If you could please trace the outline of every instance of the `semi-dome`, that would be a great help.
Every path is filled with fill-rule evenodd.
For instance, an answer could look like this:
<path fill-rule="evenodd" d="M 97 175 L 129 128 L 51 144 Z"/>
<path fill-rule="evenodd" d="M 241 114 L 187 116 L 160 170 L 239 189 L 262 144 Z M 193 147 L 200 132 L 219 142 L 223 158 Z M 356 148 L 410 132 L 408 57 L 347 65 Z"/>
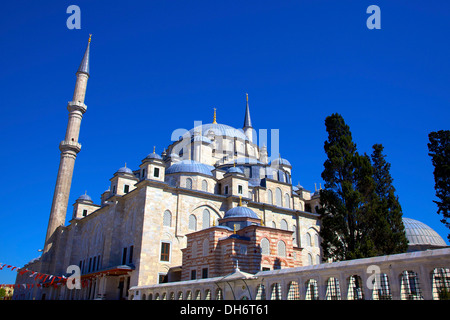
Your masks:
<path fill-rule="evenodd" d="M 244 134 L 243 130 L 237 129 L 227 125 L 216 123 L 211 123 L 209 124 L 205 124 L 192 129 L 189 132 L 191 136 L 194 136 L 194 132 L 198 132 L 201 131 L 202 136 L 208 136 L 211 130 L 216 136 L 224 136 L 234 138 L 239 138 L 244 140 L 248 140 L 247 136 Z"/>
<path fill-rule="evenodd" d="M 212 172 L 210 171 L 214 170 L 214 167 L 209 165 L 204 164 L 193 160 L 183 160 L 176 163 L 175 163 L 168 168 L 166 170 L 166 174 L 181 173 L 198 173 L 207 175 L 212 176 Z"/>
<path fill-rule="evenodd" d="M 248 218 L 259 219 L 259 218 L 255 212 L 247 207 L 241 206 L 237 206 L 227 211 L 224 216 L 224 219 L 229 218 L 246 217 Z"/>
<path fill-rule="evenodd" d="M 446 244 L 442 237 L 434 230 L 427 225 L 417 220 L 412 219 L 403 217 L 403 223 L 405 228 L 406 236 L 409 242 L 409 246 L 436 246 L 440 247 L 442 246 L 446 246 Z"/>

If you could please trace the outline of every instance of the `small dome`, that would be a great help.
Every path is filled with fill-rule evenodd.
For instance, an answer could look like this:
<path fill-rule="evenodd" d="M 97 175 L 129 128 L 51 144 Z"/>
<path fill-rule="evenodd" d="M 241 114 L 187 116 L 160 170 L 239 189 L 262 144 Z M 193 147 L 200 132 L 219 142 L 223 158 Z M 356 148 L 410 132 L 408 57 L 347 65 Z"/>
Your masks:
<path fill-rule="evenodd" d="M 246 217 L 250 218 L 259 219 L 255 212 L 247 207 L 241 206 L 237 206 L 227 211 L 224 216 L 224 219 L 234 217 Z"/>
<path fill-rule="evenodd" d="M 236 167 L 230 167 L 227 171 L 227 173 L 236 173 L 243 174 L 243 172 L 240 168 Z"/>
<path fill-rule="evenodd" d="M 403 218 L 403 223 L 405 227 L 406 236 L 409 242 L 409 245 L 416 245 L 439 246 L 447 246 L 443 239 L 438 233 L 428 226 L 420 221 L 408 218 Z"/>
<path fill-rule="evenodd" d="M 281 158 L 277 158 L 272 161 L 271 160 L 271 165 L 283 165 L 292 167 L 291 163 L 286 159 Z"/>
<path fill-rule="evenodd" d="M 210 171 L 214 170 L 214 167 L 209 165 L 204 164 L 193 160 L 183 160 L 176 163 L 175 163 L 168 168 L 166 170 L 166 174 L 181 173 L 198 173 L 207 175 L 212 176 L 212 172 Z"/>
<path fill-rule="evenodd" d="M 119 168 L 117 172 L 120 173 L 128 173 L 133 174 L 132 170 L 129 168 L 128 169 L 125 165 L 125 167 L 121 167 L 120 170 Z"/>
<path fill-rule="evenodd" d="M 162 160 L 162 157 L 158 154 L 154 152 L 152 153 L 151 153 L 148 155 L 147 155 L 145 159 L 153 159 Z"/>
<path fill-rule="evenodd" d="M 84 194 L 80 196 L 77 200 L 78 201 L 88 201 L 92 202 L 92 200 L 90 196 L 86 194 Z"/>

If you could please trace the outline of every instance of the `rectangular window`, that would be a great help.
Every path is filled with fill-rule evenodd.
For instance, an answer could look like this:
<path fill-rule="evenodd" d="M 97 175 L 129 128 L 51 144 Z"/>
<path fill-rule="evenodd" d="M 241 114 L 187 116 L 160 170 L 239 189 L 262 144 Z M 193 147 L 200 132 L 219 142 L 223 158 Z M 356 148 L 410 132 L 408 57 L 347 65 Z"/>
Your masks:
<path fill-rule="evenodd" d="M 243 189 L 242 185 L 238 185 L 238 194 L 242 194 L 243 193 Z"/>
<path fill-rule="evenodd" d="M 83 211 L 83 215 L 82 213 L 83 217 L 86 217 L 88 212 L 85 208 Z"/>
<path fill-rule="evenodd" d="M 122 261 L 122 265 L 125 265 L 126 264 L 127 248 L 125 248 L 127 247 L 123 248 Z"/>
<path fill-rule="evenodd" d="M 130 251 L 129 254 L 129 258 L 128 263 L 132 263 L 133 259 L 133 252 L 134 246 L 130 246 L 129 251 Z"/>
<path fill-rule="evenodd" d="M 93 261 L 92 271 L 96 271 L 96 267 L 97 257 L 95 257 L 94 256 Z"/>
<path fill-rule="evenodd" d="M 144 179 L 145 179 L 145 174 L 146 170 L 144 169 L 142 169 L 142 173 L 141 180 Z"/>
<path fill-rule="evenodd" d="M 196 270 L 191 270 L 191 280 L 196 280 Z"/>
<path fill-rule="evenodd" d="M 129 185 L 124 185 L 124 193 L 128 193 L 129 191 Z"/>
<path fill-rule="evenodd" d="M 170 243 L 162 242 L 161 245 L 161 252 L 160 261 L 165 261 L 169 262 L 170 260 Z"/>
<path fill-rule="evenodd" d="M 88 272 L 91 272 L 92 258 L 90 258 L 89 261 Z"/>
<path fill-rule="evenodd" d="M 228 194 L 228 186 L 225 186 L 224 189 L 224 194 Z"/>
<path fill-rule="evenodd" d="M 167 274 L 159 274 L 158 279 L 158 283 L 167 283 L 168 281 L 168 279 Z"/>
<path fill-rule="evenodd" d="M 202 277 L 203 279 L 208 278 L 208 268 L 203 268 L 202 271 Z"/>
<path fill-rule="evenodd" d="M 159 170 L 161 169 L 157 168 L 154 168 L 154 177 L 159 177 Z"/>

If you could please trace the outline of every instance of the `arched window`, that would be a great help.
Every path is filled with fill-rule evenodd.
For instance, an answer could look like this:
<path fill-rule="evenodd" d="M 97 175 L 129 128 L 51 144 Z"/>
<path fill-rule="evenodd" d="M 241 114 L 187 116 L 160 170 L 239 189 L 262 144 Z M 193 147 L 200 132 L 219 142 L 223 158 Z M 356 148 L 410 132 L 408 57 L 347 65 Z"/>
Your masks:
<path fill-rule="evenodd" d="M 208 239 L 204 239 L 202 246 L 202 253 L 204 257 L 208 256 L 209 254 L 209 241 Z"/>
<path fill-rule="evenodd" d="M 422 297 L 417 274 L 413 271 L 406 271 L 406 270 L 402 272 L 401 277 L 401 299 L 404 300 L 423 300 L 423 297 Z"/>
<path fill-rule="evenodd" d="M 285 206 L 288 208 L 290 208 L 290 198 L 289 194 L 286 193 L 285 196 Z"/>
<path fill-rule="evenodd" d="M 313 279 L 309 279 L 306 283 L 306 291 L 305 300 L 318 300 L 319 298 L 318 291 L 318 287 L 317 280 Z"/>
<path fill-rule="evenodd" d="M 291 281 L 288 287 L 287 300 L 298 300 L 300 299 L 299 288 L 298 283 L 295 281 Z"/>
<path fill-rule="evenodd" d="M 283 230 L 288 230 L 288 224 L 286 220 L 284 219 L 282 219 L 280 223 L 280 228 Z"/>
<path fill-rule="evenodd" d="M 183 292 L 181 291 L 178 292 L 178 296 L 177 300 L 183 300 Z"/>
<path fill-rule="evenodd" d="M 318 248 L 320 246 L 319 239 L 319 237 L 317 233 L 316 233 L 314 237 L 315 244 Z"/>
<path fill-rule="evenodd" d="M 361 277 L 357 275 L 353 275 L 349 277 L 348 282 L 348 287 L 347 300 L 364 300 L 363 288 L 362 283 Z"/>
<path fill-rule="evenodd" d="M 261 241 L 261 253 L 264 255 L 270 255 L 270 243 L 268 239 L 267 238 L 263 238 Z"/>
<path fill-rule="evenodd" d="M 433 270 L 432 277 L 432 287 L 433 299 L 436 300 L 441 300 L 446 298 L 445 294 L 449 294 L 447 293 L 450 292 L 450 269 L 439 267 L 441 268 L 436 268 Z"/>
<path fill-rule="evenodd" d="M 198 230 L 197 229 L 197 217 L 196 219 L 195 215 L 191 214 L 189 217 L 189 221 L 188 226 L 189 230 L 194 231 Z"/>
<path fill-rule="evenodd" d="M 273 203 L 273 194 L 271 190 L 269 189 L 267 193 L 268 200 L 267 198 L 268 204 L 270 204 L 272 205 Z"/>
<path fill-rule="evenodd" d="M 286 245 L 284 241 L 280 240 L 279 242 L 278 240 L 277 249 L 277 255 L 281 257 L 285 257 L 286 255 Z"/>
<path fill-rule="evenodd" d="M 211 227 L 210 226 L 210 213 L 208 209 L 204 209 L 203 211 L 202 220 L 202 225 L 203 229 Z"/>
<path fill-rule="evenodd" d="M 281 207 L 282 205 L 282 192 L 280 188 L 277 188 L 276 191 L 276 205 Z"/>
<path fill-rule="evenodd" d="M 373 286 L 372 295 L 373 300 L 392 300 L 392 296 L 390 292 L 390 288 L 388 276 L 384 273 L 380 273 L 377 277 L 374 278 L 372 282 Z"/>
<path fill-rule="evenodd" d="M 208 288 L 205 292 L 205 299 L 203 300 L 211 300 L 211 292 Z"/>
<path fill-rule="evenodd" d="M 271 300 L 281 300 L 281 285 L 279 283 L 275 283 L 272 285 L 271 296 Z"/>
<path fill-rule="evenodd" d="M 203 180 L 202 183 L 202 191 L 207 192 L 208 190 L 208 182 L 205 180 Z"/>
<path fill-rule="evenodd" d="M 223 298 L 222 289 L 218 288 L 216 290 L 216 300 L 223 300 Z"/>
<path fill-rule="evenodd" d="M 272 223 L 272 228 L 276 228 L 276 224 L 273 220 Z"/>
<path fill-rule="evenodd" d="M 312 245 L 311 240 L 311 235 L 308 233 L 306 233 L 306 240 L 307 246 L 311 246 Z"/>
<path fill-rule="evenodd" d="M 258 285 L 257 289 L 256 298 L 254 299 L 259 300 L 266 300 L 266 297 L 265 286 L 261 284 L 259 285 Z"/>
<path fill-rule="evenodd" d="M 192 180 L 191 178 L 187 178 L 186 181 L 186 188 L 188 189 L 192 189 Z"/>
<path fill-rule="evenodd" d="M 341 300 L 340 288 L 338 279 L 333 277 L 329 277 L 327 281 L 326 298 L 326 300 Z"/>
<path fill-rule="evenodd" d="M 167 227 L 171 227 L 172 216 L 170 212 L 171 211 L 166 210 L 165 212 L 164 210 L 163 219 L 163 226 Z"/>
<path fill-rule="evenodd" d="M 308 254 L 308 265 L 313 265 L 313 261 L 312 256 L 309 252 Z"/>

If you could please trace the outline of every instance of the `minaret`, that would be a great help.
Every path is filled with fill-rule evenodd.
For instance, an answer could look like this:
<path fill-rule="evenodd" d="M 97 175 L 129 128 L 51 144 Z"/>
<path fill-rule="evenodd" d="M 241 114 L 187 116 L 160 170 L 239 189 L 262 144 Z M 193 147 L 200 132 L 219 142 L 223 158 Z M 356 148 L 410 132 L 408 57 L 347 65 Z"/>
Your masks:
<path fill-rule="evenodd" d="M 244 129 L 244 134 L 246 135 L 250 142 L 253 142 L 254 138 L 254 131 L 251 122 L 249 107 L 248 99 L 248 95 L 246 92 L 246 108 L 244 122 L 243 131 Z"/>
<path fill-rule="evenodd" d="M 61 152 L 60 162 L 50 215 L 44 248 L 44 254 L 51 249 L 54 238 L 54 232 L 60 226 L 65 224 L 66 214 L 76 156 L 82 147 L 78 142 L 81 122 L 83 115 L 86 111 L 87 107 L 84 103 L 87 83 L 89 76 L 89 53 L 90 49 L 91 35 L 89 35 L 88 44 L 80 65 L 76 73 L 76 83 L 72 101 L 68 102 L 67 108 L 69 112 L 68 123 L 65 138 L 60 144 L 59 148 Z"/>

